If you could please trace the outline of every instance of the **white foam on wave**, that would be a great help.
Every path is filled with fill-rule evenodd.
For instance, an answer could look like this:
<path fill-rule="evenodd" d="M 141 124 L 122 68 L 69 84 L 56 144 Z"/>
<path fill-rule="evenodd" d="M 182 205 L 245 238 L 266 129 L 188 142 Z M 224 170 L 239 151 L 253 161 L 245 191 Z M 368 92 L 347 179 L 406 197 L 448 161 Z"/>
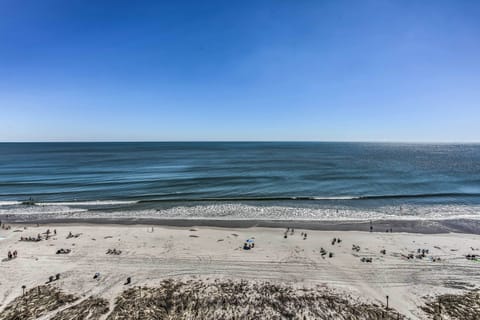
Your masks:
<path fill-rule="evenodd" d="M 116 200 L 99 200 L 95 201 L 82 201 L 60 202 L 43 202 L 35 203 L 35 205 L 42 206 L 92 206 L 113 205 L 119 205 L 134 204 L 138 203 L 138 201 Z"/>
<path fill-rule="evenodd" d="M 68 217 L 83 218 L 142 218 L 165 219 L 208 220 L 281 220 L 304 221 L 358 221 L 381 220 L 442 220 L 465 219 L 480 220 L 480 208 L 475 212 L 458 212 L 454 213 L 449 211 L 436 214 L 418 215 L 409 214 L 401 215 L 388 213 L 381 210 L 345 210 L 327 209 L 297 208 L 276 206 L 266 207 L 262 207 L 240 204 L 216 204 L 214 205 L 180 206 L 166 209 L 152 209 L 125 211 L 102 212 L 100 211 L 80 212 L 70 213 Z"/>
<path fill-rule="evenodd" d="M 181 206 L 165 209 L 160 209 L 155 212 L 154 216 L 164 218 L 211 219 L 222 219 L 259 220 L 263 219 L 274 220 L 323 220 L 327 221 L 342 220 L 370 220 L 374 219 L 421 220 L 457 219 L 459 218 L 480 219 L 480 206 L 414 206 L 401 208 L 400 210 L 396 207 L 378 207 L 373 209 L 359 208 L 330 208 L 324 207 L 320 208 L 302 207 L 278 206 L 258 206 L 242 204 L 220 204 L 189 206 Z"/>
<path fill-rule="evenodd" d="M 80 212 L 84 213 L 88 211 L 87 209 L 73 208 L 66 206 L 32 206 L 20 205 L 12 208 L 4 209 L 0 209 L 0 215 L 31 215 L 40 216 L 38 215 L 47 216 L 47 215 L 64 216 L 69 215 L 73 213 L 80 213 Z"/>
<path fill-rule="evenodd" d="M 58 202 L 35 202 L 34 205 L 24 205 L 24 201 L 0 201 L 0 206 L 22 206 L 21 208 L 23 209 L 29 206 L 63 206 L 61 207 L 68 206 L 99 206 L 118 205 L 122 205 L 135 204 L 139 201 L 117 200 L 99 200 L 97 201 L 80 201 Z"/>
<path fill-rule="evenodd" d="M 336 196 L 334 197 L 313 197 L 314 200 L 352 200 L 359 199 L 362 197 L 354 196 Z"/>
<path fill-rule="evenodd" d="M 0 201 L 0 206 L 9 206 L 21 204 L 21 202 L 19 201 Z"/>
<path fill-rule="evenodd" d="M 273 206 L 262 206 L 240 203 L 225 203 L 203 204 L 191 206 L 181 206 L 159 209 L 141 209 L 105 211 L 99 210 L 89 211 L 89 209 L 72 206 L 70 202 L 29 206 L 22 205 L 0 208 L 0 214 L 11 214 L 26 217 L 30 215 L 37 217 L 48 218 L 152 218 L 165 219 L 206 219 L 229 220 L 287 220 L 348 221 L 383 220 L 437 220 L 460 219 L 480 219 L 480 205 L 415 205 L 393 206 L 384 206 L 372 208 L 344 207 L 298 207 L 277 205 Z M 91 205 L 99 202 L 83 202 Z M 132 202 L 122 201 L 122 204 Z M 110 204 L 120 202 L 106 202 Z"/>

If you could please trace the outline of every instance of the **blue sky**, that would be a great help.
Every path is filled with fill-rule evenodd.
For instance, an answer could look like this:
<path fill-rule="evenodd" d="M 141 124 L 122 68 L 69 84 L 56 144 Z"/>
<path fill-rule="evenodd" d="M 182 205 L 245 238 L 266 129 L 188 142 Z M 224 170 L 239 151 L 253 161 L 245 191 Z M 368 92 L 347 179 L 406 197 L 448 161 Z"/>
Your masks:
<path fill-rule="evenodd" d="M 480 142 L 480 1 L 387 1 L 286 1 L 75 1 L 34 1 L 0 0 L 0 141 L 184 140 L 279 140 Z"/>

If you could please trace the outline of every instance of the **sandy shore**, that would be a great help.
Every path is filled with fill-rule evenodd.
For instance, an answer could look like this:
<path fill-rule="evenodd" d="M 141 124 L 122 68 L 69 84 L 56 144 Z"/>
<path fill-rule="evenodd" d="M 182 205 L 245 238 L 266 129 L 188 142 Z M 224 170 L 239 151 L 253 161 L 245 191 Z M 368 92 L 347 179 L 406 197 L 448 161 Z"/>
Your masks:
<path fill-rule="evenodd" d="M 480 236 L 472 234 L 447 233 L 443 234 L 423 234 L 394 232 L 332 231 L 297 229 L 284 238 L 285 229 L 256 227 L 250 228 L 178 227 L 139 225 L 52 224 L 36 226 L 19 224 L 8 230 L 0 230 L 0 245 L 2 257 L 0 264 L 0 310 L 4 310 L 15 298 L 22 294 L 22 284 L 27 290 L 45 284 L 52 275 L 60 274 L 60 278 L 51 284 L 66 293 L 84 297 L 96 296 L 106 300 L 112 309 L 117 298 L 127 289 L 140 286 L 154 287 L 165 279 L 209 281 L 242 281 L 278 283 L 298 290 L 322 287 L 345 297 L 376 305 L 383 305 L 389 295 L 389 305 L 401 314 L 413 319 L 429 319 L 422 309 L 429 300 L 438 295 L 450 293 L 461 294 L 480 287 L 479 262 L 465 259 L 466 254 L 480 254 Z M 21 237 L 36 237 L 39 233 L 44 240 L 37 242 L 19 241 Z M 242 247 L 247 239 L 255 240 L 255 248 L 244 251 Z M 18 250 L 18 257 L 11 260 L 5 259 L 9 250 Z M 418 255 L 418 249 L 428 250 L 423 257 L 408 259 L 409 255 Z M 60 249 L 71 249 L 69 254 L 55 254 Z M 121 254 L 105 254 L 110 249 L 120 250 Z M 51 236 L 45 240 L 44 231 L 51 230 Z M 48 313 L 42 319 L 51 319 L 55 313 Z M 131 284 L 125 285 L 126 277 L 131 277 Z M 101 276 L 92 279 L 97 271 Z M 332 244 L 334 238 L 342 240 Z M 67 238 L 70 232 L 74 237 Z M 302 235 L 306 231 L 306 240 Z"/>
<path fill-rule="evenodd" d="M 292 227 L 298 229 L 318 230 L 327 231 L 370 231 L 371 222 L 367 220 L 281 220 L 277 219 L 273 220 L 225 219 L 185 219 L 136 217 L 116 216 L 113 214 L 100 217 L 101 216 L 74 217 L 57 217 L 49 218 L 42 215 L 0 215 L 0 220 L 6 223 L 27 224 L 37 223 L 45 225 L 52 224 L 93 224 L 138 225 L 149 225 L 175 227 L 196 227 L 245 228 L 261 227 L 264 228 L 283 228 Z M 438 220 L 424 219 L 391 219 L 373 220 L 373 231 L 380 232 L 391 229 L 395 232 L 418 233 L 426 234 L 445 233 L 463 233 L 480 234 L 480 220 L 476 219 L 468 219 L 457 218 L 453 219 L 442 219 Z"/>

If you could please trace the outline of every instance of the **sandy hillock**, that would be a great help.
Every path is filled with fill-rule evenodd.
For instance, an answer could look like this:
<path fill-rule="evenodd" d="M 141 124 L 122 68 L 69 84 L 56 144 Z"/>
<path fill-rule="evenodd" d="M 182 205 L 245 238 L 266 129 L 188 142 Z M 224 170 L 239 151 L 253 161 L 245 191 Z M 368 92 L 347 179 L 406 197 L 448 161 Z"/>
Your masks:
<path fill-rule="evenodd" d="M 480 319 L 480 292 L 476 291 L 469 291 L 463 294 L 445 294 L 427 299 L 426 304 L 422 308 L 423 311 L 430 316 L 430 319 L 455 320 L 476 320 Z"/>
<path fill-rule="evenodd" d="M 295 289 L 291 287 L 277 284 L 227 280 L 208 282 L 197 280 L 184 281 L 168 279 L 164 281 L 157 287 L 136 287 L 126 290 L 117 299 L 112 313 L 108 316 L 108 320 L 133 319 L 255 319 L 359 319 L 404 319 L 393 310 L 386 310 L 382 306 L 362 303 L 350 297 L 343 297 L 325 289 Z"/>
<path fill-rule="evenodd" d="M 72 295 L 63 293 L 54 286 L 44 285 L 30 289 L 23 295 L 16 298 L 9 304 L 7 306 L 0 315 L 0 320 L 25 320 L 36 319 L 41 316 L 48 313 L 76 300 L 78 299 Z"/>

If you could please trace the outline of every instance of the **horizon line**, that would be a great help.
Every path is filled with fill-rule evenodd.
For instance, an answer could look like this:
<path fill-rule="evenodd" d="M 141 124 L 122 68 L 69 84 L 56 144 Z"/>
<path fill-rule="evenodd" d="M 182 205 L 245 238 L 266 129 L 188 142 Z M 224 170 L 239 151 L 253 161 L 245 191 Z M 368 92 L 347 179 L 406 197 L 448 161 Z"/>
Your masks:
<path fill-rule="evenodd" d="M 11 143 L 372 143 L 395 144 L 480 144 L 480 141 L 393 141 L 371 140 L 42 140 L 27 140 L 5 141 L 0 141 L 1 144 Z"/>

